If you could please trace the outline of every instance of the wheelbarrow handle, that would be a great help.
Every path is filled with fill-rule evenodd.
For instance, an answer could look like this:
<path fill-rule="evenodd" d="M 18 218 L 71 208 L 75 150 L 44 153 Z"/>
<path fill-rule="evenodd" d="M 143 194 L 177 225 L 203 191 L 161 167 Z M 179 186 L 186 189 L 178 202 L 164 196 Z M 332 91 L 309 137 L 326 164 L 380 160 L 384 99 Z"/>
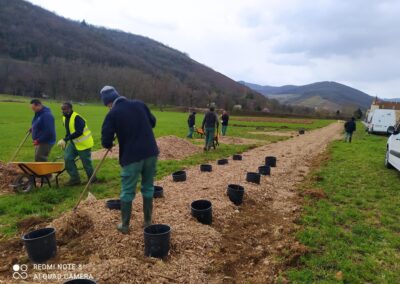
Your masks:
<path fill-rule="evenodd" d="M 77 202 L 74 208 L 73 209 L 74 213 L 76 211 L 83 197 L 93 180 L 95 178 L 98 171 L 102 165 L 106 157 L 111 150 L 112 149 L 107 149 L 107 150 L 102 158 L 96 167 L 92 175 L 88 181 Z"/>
<path fill-rule="evenodd" d="M 30 129 L 26 132 L 26 133 L 23 139 L 17 148 L 15 152 L 11 158 L 9 162 L 9 163 L 14 161 L 20 150 L 25 143 L 28 138 L 30 135 L 31 134 Z"/>

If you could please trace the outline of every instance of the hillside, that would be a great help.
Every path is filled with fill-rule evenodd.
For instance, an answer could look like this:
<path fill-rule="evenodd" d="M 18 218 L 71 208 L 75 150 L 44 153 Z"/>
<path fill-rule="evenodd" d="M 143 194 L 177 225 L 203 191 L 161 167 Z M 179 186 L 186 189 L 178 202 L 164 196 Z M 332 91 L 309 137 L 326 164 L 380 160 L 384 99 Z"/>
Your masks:
<path fill-rule="evenodd" d="M 300 86 L 288 85 L 280 87 L 264 86 L 254 84 L 245 82 L 239 82 L 270 98 L 279 100 L 279 102 L 292 105 L 309 107 L 321 109 L 326 109 L 331 111 L 340 110 L 353 109 L 359 107 L 363 109 L 368 109 L 373 99 L 374 98 L 363 92 L 345 85 L 335 82 L 321 82 Z"/>
<path fill-rule="evenodd" d="M 95 100 L 99 90 L 105 84 L 115 85 L 120 92 L 129 98 L 140 98 L 150 103 L 193 106 L 203 106 L 210 101 L 215 101 L 221 107 L 229 108 L 238 103 L 249 109 L 266 107 L 267 100 L 262 95 L 195 61 L 185 54 L 146 37 L 90 25 L 85 22 L 71 21 L 32 4 L 21 0 L 0 0 L 0 93 L 30 96 L 40 96 L 44 94 L 52 98 L 80 100 Z"/>

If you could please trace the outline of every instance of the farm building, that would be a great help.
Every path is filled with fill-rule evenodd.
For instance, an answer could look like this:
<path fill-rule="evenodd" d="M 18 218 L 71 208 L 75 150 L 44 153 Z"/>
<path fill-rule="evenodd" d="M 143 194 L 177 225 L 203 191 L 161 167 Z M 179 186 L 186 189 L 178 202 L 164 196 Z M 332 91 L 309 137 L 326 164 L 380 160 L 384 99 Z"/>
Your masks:
<path fill-rule="evenodd" d="M 392 109 L 400 111 L 400 102 L 394 102 L 386 101 L 382 100 L 377 97 L 375 97 L 371 105 L 370 111 L 372 111 L 376 109 Z"/>
<path fill-rule="evenodd" d="M 396 120 L 399 121 L 400 119 L 400 102 L 393 102 L 387 101 L 380 99 L 377 97 L 375 97 L 373 101 L 369 110 L 367 110 L 366 115 L 368 121 L 369 121 L 368 117 L 370 117 L 372 116 L 368 114 L 372 114 L 374 110 L 379 109 L 395 110 L 396 116 Z"/>

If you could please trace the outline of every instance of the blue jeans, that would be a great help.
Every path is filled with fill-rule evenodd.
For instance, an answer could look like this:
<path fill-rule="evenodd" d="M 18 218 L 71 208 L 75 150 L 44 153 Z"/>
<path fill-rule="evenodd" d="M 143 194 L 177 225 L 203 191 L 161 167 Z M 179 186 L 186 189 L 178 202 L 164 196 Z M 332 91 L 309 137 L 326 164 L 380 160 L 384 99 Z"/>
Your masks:
<path fill-rule="evenodd" d="M 352 139 L 352 134 L 354 133 L 350 132 L 345 132 L 345 142 L 347 142 L 351 143 Z"/>
<path fill-rule="evenodd" d="M 187 136 L 189 138 L 193 138 L 194 129 L 193 125 L 192 127 L 189 127 L 189 132 Z"/>
<path fill-rule="evenodd" d="M 222 131 L 221 129 L 222 135 L 223 136 L 227 135 L 226 134 L 226 133 L 228 126 L 226 125 L 222 125 Z"/>

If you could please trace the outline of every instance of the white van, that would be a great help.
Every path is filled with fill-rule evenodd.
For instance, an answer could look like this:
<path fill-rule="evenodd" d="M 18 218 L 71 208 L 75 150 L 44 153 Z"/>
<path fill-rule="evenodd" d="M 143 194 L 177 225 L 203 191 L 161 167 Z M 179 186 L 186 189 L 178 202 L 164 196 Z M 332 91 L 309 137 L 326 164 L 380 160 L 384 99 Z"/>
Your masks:
<path fill-rule="evenodd" d="M 377 109 L 373 111 L 371 120 L 368 123 L 368 133 L 377 133 L 386 134 L 389 127 L 392 126 L 394 127 L 396 123 L 396 114 L 395 110 L 387 109 Z"/>
<path fill-rule="evenodd" d="M 392 127 L 392 126 L 388 128 L 388 132 L 391 136 L 388 138 L 386 154 L 385 161 L 385 166 L 388 168 L 396 168 L 399 172 L 400 170 L 400 125 L 399 123 L 396 127 Z"/>

